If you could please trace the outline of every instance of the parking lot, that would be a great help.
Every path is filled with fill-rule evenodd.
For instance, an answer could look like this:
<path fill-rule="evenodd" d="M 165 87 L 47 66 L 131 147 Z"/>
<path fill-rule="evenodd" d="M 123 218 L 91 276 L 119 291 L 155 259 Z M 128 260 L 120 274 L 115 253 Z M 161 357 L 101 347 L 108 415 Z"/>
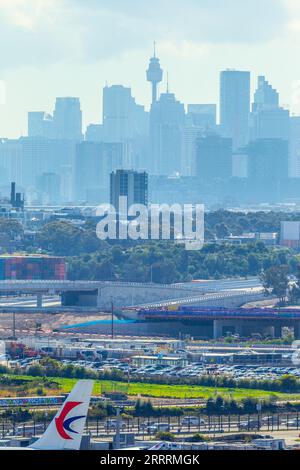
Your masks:
<path fill-rule="evenodd" d="M 78 367 L 83 367 L 98 372 L 104 372 L 110 370 L 117 370 L 121 371 L 125 374 L 129 374 L 135 376 L 148 376 L 157 377 L 162 376 L 196 378 L 205 375 L 223 375 L 237 379 L 260 379 L 275 380 L 285 374 L 293 375 L 300 378 L 300 368 L 293 365 L 284 367 L 276 365 L 272 366 L 248 365 L 236 365 L 191 363 L 185 367 L 175 366 L 167 366 L 159 364 L 155 365 L 149 365 L 142 367 L 135 367 L 128 362 L 113 358 L 102 361 L 97 361 L 93 362 L 85 360 L 61 360 L 62 364 L 71 364 Z M 33 363 L 39 360 L 39 358 L 27 358 L 8 362 L 13 367 L 18 366 L 25 370 Z"/>

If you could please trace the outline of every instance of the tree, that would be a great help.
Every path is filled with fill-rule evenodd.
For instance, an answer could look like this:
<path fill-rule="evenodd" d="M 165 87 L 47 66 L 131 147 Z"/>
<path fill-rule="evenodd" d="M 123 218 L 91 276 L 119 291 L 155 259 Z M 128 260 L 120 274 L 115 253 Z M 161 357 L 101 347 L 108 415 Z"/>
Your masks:
<path fill-rule="evenodd" d="M 271 293 L 277 296 L 283 304 L 285 302 L 288 288 L 289 284 L 288 274 L 289 268 L 285 265 L 279 265 L 277 266 L 272 266 L 266 270 L 261 273 L 260 278 L 266 293 L 269 294 Z"/>
<path fill-rule="evenodd" d="M 225 223 L 221 223 L 215 226 L 217 227 L 215 227 L 217 238 L 222 239 L 228 237 L 230 233 L 228 228 L 226 224 Z"/>
<path fill-rule="evenodd" d="M 38 236 L 38 240 L 39 246 L 49 252 L 54 253 L 57 255 L 65 256 L 78 254 L 78 252 L 80 233 L 80 229 L 79 229 L 68 223 L 60 221 L 56 221 L 45 225 L 40 232 Z"/>
<path fill-rule="evenodd" d="M 285 375 L 279 378 L 280 389 L 284 392 L 294 392 L 299 390 L 299 384 L 300 386 L 299 379 L 298 380 L 297 377 L 290 375 Z"/>
<path fill-rule="evenodd" d="M 161 441 L 173 442 L 175 441 L 175 437 L 172 433 L 165 431 L 161 431 L 157 433 L 156 434 L 156 438 Z"/>
<path fill-rule="evenodd" d="M 17 221 L 12 219 L 0 218 L 0 233 L 8 235 L 11 241 L 12 240 L 19 239 L 17 238 L 23 237 L 24 231 L 24 230 L 21 224 Z"/>

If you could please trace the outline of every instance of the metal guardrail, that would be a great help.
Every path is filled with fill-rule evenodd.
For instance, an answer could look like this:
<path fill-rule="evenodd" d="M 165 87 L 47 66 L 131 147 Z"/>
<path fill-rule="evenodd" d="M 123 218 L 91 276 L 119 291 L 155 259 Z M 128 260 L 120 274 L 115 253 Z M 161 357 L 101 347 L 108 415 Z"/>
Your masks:
<path fill-rule="evenodd" d="M 218 300 L 222 300 L 228 298 L 233 298 L 246 297 L 253 298 L 261 296 L 264 292 L 251 292 L 244 290 L 246 291 L 225 291 L 218 294 L 205 294 L 207 295 L 188 297 L 175 299 L 162 301 L 153 303 L 149 303 L 143 304 L 138 306 L 139 309 L 148 308 L 155 308 L 173 306 L 179 305 L 196 303 L 197 302 L 201 304 L 208 301 Z M 124 307 L 124 309 L 131 310 L 128 307 Z"/>

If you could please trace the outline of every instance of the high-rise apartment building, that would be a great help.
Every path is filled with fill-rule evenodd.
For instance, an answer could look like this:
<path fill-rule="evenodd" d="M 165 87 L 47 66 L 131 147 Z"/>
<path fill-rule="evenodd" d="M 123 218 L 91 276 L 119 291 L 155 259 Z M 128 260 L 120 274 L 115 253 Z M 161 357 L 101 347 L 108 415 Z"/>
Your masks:
<path fill-rule="evenodd" d="M 120 197 L 125 196 L 127 199 L 127 208 L 134 204 L 141 204 L 147 206 L 148 204 L 148 174 L 145 172 L 139 172 L 131 170 L 118 170 L 111 173 L 110 178 L 110 200 L 111 206 L 112 204 L 118 213 L 120 208 L 119 205 Z"/>

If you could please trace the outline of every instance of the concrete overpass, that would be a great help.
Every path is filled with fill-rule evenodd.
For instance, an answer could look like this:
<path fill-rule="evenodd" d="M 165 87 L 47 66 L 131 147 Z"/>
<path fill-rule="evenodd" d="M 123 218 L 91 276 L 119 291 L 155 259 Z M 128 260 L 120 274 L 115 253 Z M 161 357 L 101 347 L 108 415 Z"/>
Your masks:
<path fill-rule="evenodd" d="M 239 308 L 209 307 L 200 305 L 196 307 L 190 306 L 185 306 L 175 311 L 164 309 L 158 309 L 145 308 L 138 311 L 137 319 L 143 320 L 147 322 L 179 322 L 192 325 L 199 328 L 204 325 L 211 327 L 212 335 L 214 339 L 222 337 L 228 333 L 237 334 L 241 336 L 249 336 L 254 333 L 268 334 L 279 339 L 282 335 L 282 327 L 289 327 L 293 329 L 295 338 L 300 340 L 300 309 L 284 308 L 285 309 L 269 308 Z"/>
<path fill-rule="evenodd" d="M 87 308 L 95 308 L 101 310 L 109 310 L 112 300 L 117 308 L 121 307 L 150 304 L 156 304 L 160 302 L 166 303 L 175 301 L 183 303 L 196 302 L 204 302 L 208 301 L 213 302 L 217 305 L 223 305 L 224 300 L 235 297 L 241 297 L 240 304 L 252 300 L 258 300 L 262 295 L 261 290 L 237 290 L 218 292 L 212 292 L 214 288 L 212 284 L 197 287 L 197 289 L 189 283 L 185 284 L 162 285 L 158 284 L 103 281 L 47 281 L 31 280 L 27 281 L 19 280 L 11 280 L 7 281 L 0 281 L 0 295 L 10 294 L 21 295 L 25 294 L 36 295 L 37 301 L 36 307 L 40 310 L 43 306 L 43 295 L 57 295 L 61 296 L 62 307 Z"/>

